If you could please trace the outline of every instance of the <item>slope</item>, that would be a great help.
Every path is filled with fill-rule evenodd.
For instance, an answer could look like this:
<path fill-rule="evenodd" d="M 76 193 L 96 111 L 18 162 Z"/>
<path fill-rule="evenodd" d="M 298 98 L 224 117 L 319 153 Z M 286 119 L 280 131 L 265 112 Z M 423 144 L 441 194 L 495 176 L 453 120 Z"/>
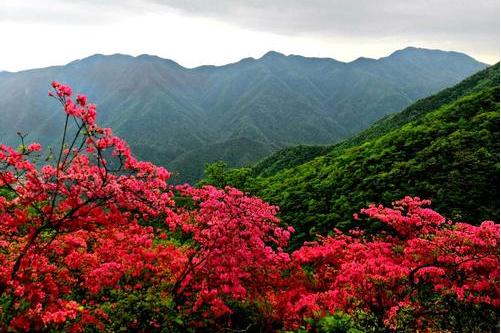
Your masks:
<path fill-rule="evenodd" d="M 346 229 L 355 225 L 351 213 L 373 202 L 387 204 L 406 195 L 418 196 L 431 199 L 438 211 L 453 219 L 474 223 L 487 219 L 499 220 L 499 64 L 469 78 L 453 88 L 445 90 L 408 108 L 401 113 L 378 123 L 363 134 L 333 148 L 327 153 L 300 165 L 282 170 L 271 176 L 256 176 L 246 168 L 227 171 L 226 182 L 231 185 L 236 178 L 240 186 L 279 206 L 281 218 L 296 228 L 295 244 L 313 238 L 317 233 L 324 234 L 335 227 Z M 254 170 L 267 170 L 261 163 Z M 241 175 L 247 175 L 246 179 L 242 182 Z"/>
<path fill-rule="evenodd" d="M 454 101 L 460 98 L 473 93 L 481 91 L 484 87 L 493 87 L 500 80 L 499 73 L 499 63 L 483 70 L 465 79 L 453 87 L 447 88 L 434 95 L 419 100 L 400 112 L 383 117 L 381 120 L 377 121 L 367 129 L 334 145 L 323 145 L 319 146 L 313 145 L 308 146 L 302 145 L 283 148 L 250 166 L 253 177 L 268 177 L 273 175 L 284 169 L 287 169 L 307 162 L 321 155 L 324 155 L 334 150 L 339 151 L 354 146 L 358 145 L 370 139 L 376 138 L 409 122 L 443 105 Z"/>

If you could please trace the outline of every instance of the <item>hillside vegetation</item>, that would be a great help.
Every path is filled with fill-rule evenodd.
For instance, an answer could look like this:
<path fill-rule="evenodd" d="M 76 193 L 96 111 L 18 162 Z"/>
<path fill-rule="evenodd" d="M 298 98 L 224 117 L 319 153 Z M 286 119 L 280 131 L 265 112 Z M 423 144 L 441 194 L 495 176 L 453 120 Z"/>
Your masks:
<path fill-rule="evenodd" d="M 63 134 L 56 153 L 35 142 L 25 142 L 16 148 L 0 144 L 0 332 L 202 332 L 321 333 L 458 332 L 499 332 L 499 225 L 491 221 L 458 222 L 449 220 L 432 209 L 431 201 L 405 195 L 390 206 L 372 204 L 354 211 L 354 219 L 364 224 L 381 226 L 379 234 L 356 229 L 325 236 L 292 249 L 288 246 L 295 229 L 277 218 L 277 207 L 232 187 L 169 185 L 170 171 L 149 162 L 135 159 L 126 141 L 96 123 L 97 106 L 67 85 L 53 81 L 49 94 L 58 104 L 65 121 L 60 123 Z M 492 194 L 486 181 L 490 174 L 497 127 L 499 87 L 487 87 L 422 115 L 409 123 L 358 146 L 347 148 L 335 155 L 330 153 L 266 179 L 264 195 L 286 193 L 290 203 L 282 213 L 283 220 L 311 215 L 321 230 L 334 220 L 343 221 L 344 207 L 366 199 L 365 194 L 388 198 L 404 186 L 412 192 L 429 184 L 429 193 L 439 193 L 436 201 L 449 202 L 452 210 L 494 215 Z M 223 162 L 208 166 L 208 173 L 224 183 L 227 171 Z M 295 224 L 301 238 L 313 225 Z M 251 167 L 239 173 L 243 182 L 250 177 Z M 305 157 L 311 148 L 288 150 Z M 345 192 L 344 201 L 335 201 Z M 392 187 L 386 193 L 384 183 Z"/>
<path fill-rule="evenodd" d="M 417 102 L 400 113 L 386 118 L 360 134 L 336 146 L 282 151 L 251 167 L 230 170 L 208 166 L 205 182 L 214 183 L 220 186 L 228 184 L 237 186 L 279 206 L 281 219 L 296 227 L 295 244 L 312 239 L 317 233 L 324 234 L 336 227 L 346 230 L 354 226 L 352 212 L 373 202 L 388 204 L 406 194 L 431 199 L 439 212 L 452 219 L 471 222 L 489 219 L 499 221 L 499 63 L 465 80 L 456 86 Z M 290 152 L 297 152 L 299 156 L 290 157 Z M 298 166 L 295 161 L 308 160 Z M 322 155 L 324 148 L 330 151 Z"/>

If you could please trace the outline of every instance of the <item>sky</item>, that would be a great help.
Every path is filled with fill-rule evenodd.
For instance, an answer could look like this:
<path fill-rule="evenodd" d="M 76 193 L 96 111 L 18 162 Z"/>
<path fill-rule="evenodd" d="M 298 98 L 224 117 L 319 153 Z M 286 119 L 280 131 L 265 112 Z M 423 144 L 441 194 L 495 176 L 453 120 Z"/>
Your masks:
<path fill-rule="evenodd" d="M 194 67 L 205 64 L 223 65 L 248 57 L 258 58 L 271 49 L 286 54 L 334 58 L 341 61 L 351 61 L 359 57 L 377 58 L 389 55 L 396 50 L 411 46 L 464 52 L 481 61 L 491 64 L 499 61 L 500 38 L 499 33 L 499 0 L 268 0 L 24 0 L 0 0 L 0 70 L 16 71 L 63 64 L 98 53 L 105 54 L 123 53 L 132 55 L 149 54 L 171 59 L 186 67 Z"/>

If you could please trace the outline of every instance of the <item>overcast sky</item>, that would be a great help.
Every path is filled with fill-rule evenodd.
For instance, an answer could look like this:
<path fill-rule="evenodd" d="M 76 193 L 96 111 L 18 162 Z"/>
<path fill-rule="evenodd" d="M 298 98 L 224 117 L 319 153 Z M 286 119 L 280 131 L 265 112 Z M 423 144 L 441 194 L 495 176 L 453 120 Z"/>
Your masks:
<path fill-rule="evenodd" d="M 464 52 L 480 60 L 491 64 L 499 61 L 499 0 L 247 0 L 208 0 L 202 1 L 174 0 L 0 0 L 0 70 L 14 71 L 31 68 L 62 64 L 97 53 L 151 54 L 174 60 L 187 68 L 205 64 L 224 64 L 248 57 L 259 57 L 270 49 L 284 53 L 335 58 L 342 61 L 351 61 L 361 56 L 379 58 L 407 46 L 414 46 Z"/>

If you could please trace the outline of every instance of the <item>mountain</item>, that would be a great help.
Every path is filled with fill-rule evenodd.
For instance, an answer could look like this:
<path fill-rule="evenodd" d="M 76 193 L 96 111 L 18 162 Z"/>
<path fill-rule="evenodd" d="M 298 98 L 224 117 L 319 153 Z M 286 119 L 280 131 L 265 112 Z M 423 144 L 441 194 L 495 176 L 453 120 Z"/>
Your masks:
<path fill-rule="evenodd" d="M 386 116 L 376 122 L 368 128 L 344 140 L 337 144 L 329 145 L 312 145 L 308 146 L 304 145 L 293 146 L 282 149 L 272 154 L 250 166 L 249 171 L 254 177 L 266 177 L 271 176 L 284 169 L 290 168 L 307 162 L 317 157 L 325 154 L 333 150 L 340 151 L 343 149 L 359 145 L 370 139 L 376 138 L 413 120 L 443 105 L 454 101 L 469 94 L 475 93 L 486 87 L 493 87 L 499 75 L 498 72 L 499 63 L 475 74 L 469 77 L 452 87 L 445 89 L 434 95 L 419 100 L 400 112 Z"/>
<path fill-rule="evenodd" d="M 226 170 L 223 165 L 208 167 L 205 183 L 215 183 L 219 186 L 233 185 L 259 196 L 271 203 L 280 206 L 280 219 L 296 227 L 295 245 L 313 238 L 317 233 L 325 234 L 333 228 L 348 229 L 354 226 L 353 212 L 373 202 L 387 205 L 407 195 L 430 199 L 437 211 L 452 219 L 477 224 L 485 219 L 499 221 L 499 63 L 468 78 L 457 85 L 417 102 L 398 113 L 387 117 L 355 136 L 333 146 L 287 148 L 250 167 Z"/>
<path fill-rule="evenodd" d="M 204 66 L 188 69 L 170 60 L 148 55 L 135 57 L 119 54 L 108 56 L 96 55 L 61 66 L 12 73 L 2 72 L 0 76 L 0 143 L 17 144 L 16 132 L 30 133 L 27 140 L 49 145 L 59 136 L 62 115 L 55 104 L 47 99 L 46 92 L 52 79 L 71 84 L 76 92 L 84 92 L 98 105 L 100 124 L 112 127 L 117 134 L 128 140 L 138 157 L 163 165 L 178 173 L 176 181 L 192 181 L 200 179 L 205 162 L 224 160 L 231 166 L 242 166 L 259 160 L 281 148 L 301 144 L 328 144 L 337 142 L 366 128 L 376 120 L 400 110 L 418 99 L 454 84 L 486 66 L 465 54 L 407 47 L 381 59 L 360 58 L 352 62 L 346 63 L 326 58 L 313 58 L 269 52 L 259 59 L 247 58 L 235 63 L 222 66 Z"/>

